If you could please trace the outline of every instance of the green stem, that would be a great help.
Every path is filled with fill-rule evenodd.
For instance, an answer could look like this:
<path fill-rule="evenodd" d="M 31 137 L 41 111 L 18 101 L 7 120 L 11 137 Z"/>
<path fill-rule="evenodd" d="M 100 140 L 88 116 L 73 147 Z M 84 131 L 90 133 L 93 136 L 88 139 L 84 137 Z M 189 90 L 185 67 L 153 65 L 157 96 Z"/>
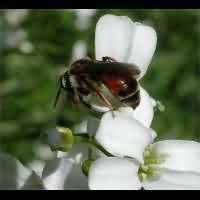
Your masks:
<path fill-rule="evenodd" d="M 94 138 L 91 138 L 88 134 L 80 135 L 75 135 L 74 133 L 74 139 L 75 137 L 74 143 L 77 144 L 83 143 L 87 144 L 90 149 L 92 148 L 96 148 L 105 154 L 106 156 L 113 157 L 113 155 L 108 152 L 100 145 L 96 142 Z"/>
<path fill-rule="evenodd" d="M 93 154 L 92 156 L 93 151 L 91 147 L 88 147 L 88 159 L 91 160 L 93 159 Z M 92 137 L 90 135 L 89 139 L 91 143 L 92 140 Z"/>

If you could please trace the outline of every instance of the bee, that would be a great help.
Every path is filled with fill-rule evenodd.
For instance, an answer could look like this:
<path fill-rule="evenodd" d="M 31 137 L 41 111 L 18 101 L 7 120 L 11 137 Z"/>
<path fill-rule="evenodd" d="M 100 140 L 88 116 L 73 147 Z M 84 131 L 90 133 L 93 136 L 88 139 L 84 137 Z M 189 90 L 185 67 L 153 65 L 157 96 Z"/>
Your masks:
<path fill-rule="evenodd" d="M 110 111 L 114 109 L 112 104 L 104 94 L 103 95 L 102 88 L 103 86 L 107 88 L 112 95 L 123 104 L 131 107 L 134 109 L 139 105 L 140 101 L 140 92 L 138 84 L 137 79 L 140 73 L 140 71 L 136 65 L 127 63 L 118 62 L 114 59 L 110 57 L 103 57 L 102 60 L 94 60 L 87 57 L 78 60 L 72 63 L 70 69 L 60 76 L 60 86 L 57 93 L 55 101 L 54 106 L 56 106 L 58 100 L 62 89 L 66 92 L 67 98 L 76 104 L 81 103 L 88 107 L 92 109 L 91 105 L 85 101 L 85 97 L 92 94 L 98 96 L 102 105 L 108 107 Z"/>

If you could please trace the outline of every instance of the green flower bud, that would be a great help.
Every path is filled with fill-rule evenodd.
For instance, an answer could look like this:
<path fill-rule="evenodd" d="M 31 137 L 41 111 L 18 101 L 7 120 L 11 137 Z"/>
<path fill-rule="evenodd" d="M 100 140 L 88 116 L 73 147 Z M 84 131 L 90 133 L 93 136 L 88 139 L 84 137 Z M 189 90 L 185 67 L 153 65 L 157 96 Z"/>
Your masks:
<path fill-rule="evenodd" d="M 89 171 L 90 167 L 95 160 L 93 159 L 89 159 L 85 160 L 82 164 L 81 169 L 82 167 L 82 172 L 86 175 L 84 176 L 88 176 Z"/>
<path fill-rule="evenodd" d="M 42 140 L 45 144 L 49 145 L 52 151 L 61 151 L 66 152 L 73 148 L 72 147 L 74 143 L 74 137 L 72 132 L 69 128 L 61 127 L 57 127 L 55 128 L 49 129 L 45 131 L 45 132 L 42 136 Z"/>

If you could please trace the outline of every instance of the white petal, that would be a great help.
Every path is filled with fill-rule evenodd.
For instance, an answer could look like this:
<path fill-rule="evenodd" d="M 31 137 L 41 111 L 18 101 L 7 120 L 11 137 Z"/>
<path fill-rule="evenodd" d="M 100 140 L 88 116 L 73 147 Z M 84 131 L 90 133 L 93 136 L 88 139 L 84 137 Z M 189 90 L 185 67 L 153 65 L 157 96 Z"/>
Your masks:
<path fill-rule="evenodd" d="M 70 160 L 78 165 L 82 163 L 82 162 L 88 158 L 88 146 L 85 144 L 75 144 L 72 149 L 68 152 L 60 152 L 60 150 L 57 154 L 57 158 L 66 158 Z M 106 156 L 98 150 L 97 149 L 93 149 L 93 157 L 96 158 L 103 156 Z"/>
<path fill-rule="evenodd" d="M 57 128 L 52 128 L 45 130 L 45 132 L 43 138 L 44 136 L 44 140 L 45 144 L 48 144 L 50 146 L 55 146 L 60 144 L 62 139 L 61 135 L 58 130 Z"/>
<path fill-rule="evenodd" d="M 108 112 L 104 114 L 102 118 L 98 129 L 95 137 L 98 143 L 104 147 L 107 151 L 116 156 L 122 157 L 127 156 L 132 157 L 137 159 L 138 161 L 143 162 L 143 153 L 146 146 L 151 143 L 153 139 L 150 130 L 146 128 L 140 123 L 131 116 L 131 111 L 114 111 L 114 117 L 112 112 Z"/>
<path fill-rule="evenodd" d="M 11 156 L 3 153 L 1 153 L 0 156 L 0 189 L 18 189 L 22 188 L 25 183 L 31 174 L 31 171 L 30 171 L 21 164 L 18 160 Z"/>
<path fill-rule="evenodd" d="M 63 158 L 63 157 L 68 159 L 77 164 L 80 164 L 83 160 L 87 158 L 88 151 L 87 146 L 86 146 L 83 144 L 75 144 L 71 150 L 67 152 L 58 152 L 57 157 L 59 158 Z"/>
<path fill-rule="evenodd" d="M 141 188 L 141 185 L 137 175 L 138 170 L 139 166 L 136 162 L 124 159 L 108 157 L 106 158 L 101 158 L 95 161 L 90 168 L 89 172 L 88 183 L 90 189 L 95 190 L 136 190 Z"/>
<path fill-rule="evenodd" d="M 200 174 L 200 143 L 192 141 L 178 140 L 163 140 L 165 141 L 161 141 L 154 144 L 154 149 L 157 154 L 166 154 L 168 155 L 166 159 L 162 164 L 158 165 L 158 167 L 163 168 L 165 168 L 180 171 L 184 171 L 199 172 Z"/>
<path fill-rule="evenodd" d="M 75 134 L 87 133 L 87 126 L 88 120 L 86 119 L 82 121 L 74 126 L 72 129 Z"/>
<path fill-rule="evenodd" d="M 22 190 L 43 190 L 45 189 L 43 185 L 43 183 L 39 176 L 34 172 L 32 172 L 32 173 L 26 181 L 24 186 L 23 186 Z"/>
<path fill-rule="evenodd" d="M 122 62 L 127 60 L 128 52 L 129 52 L 131 47 L 132 29 L 133 24 L 129 18 L 124 16 L 104 15 L 104 16 L 100 18 L 96 26 L 95 37 L 95 45 L 96 59 L 101 60 L 103 56 L 107 56 L 111 57 L 115 59 L 119 62 Z"/>
<path fill-rule="evenodd" d="M 39 177 L 41 177 L 43 169 L 45 165 L 45 162 L 41 160 L 34 160 L 32 161 L 27 165 L 29 169 L 33 170 Z"/>
<path fill-rule="evenodd" d="M 141 86 L 140 89 L 141 101 L 139 105 L 134 111 L 134 117 L 146 127 L 150 127 L 153 119 L 154 113 L 153 105 L 152 102 L 151 98 L 147 92 L 148 91 L 144 90 Z"/>
<path fill-rule="evenodd" d="M 51 148 L 50 150 L 49 145 L 38 142 L 37 141 L 34 145 L 33 149 L 34 153 L 37 157 L 38 159 L 43 160 L 48 160 L 52 159 L 56 157 L 56 152 L 54 151 L 55 152 L 51 151 Z"/>
<path fill-rule="evenodd" d="M 90 135 L 94 135 L 96 132 L 98 128 L 100 121 L 98 118 L 91 117 L 89 118 L 88 119 L 87 130 Z"/>
<path fill-rule="evenodd" d="M 114 58 L 120 62 L 126 62 L 133 63 L 137 65 L 141 71 L 140 78 L 145 74 L 150 63 L 156 48 L 157 40 L 157 36 L 155 30 L 151 27 L 137 22 L 133 23 L 129 18 L 124 16 L 105 15 L 100 18 L 96 26 L 95 39 L 95 43 L 96 59 L 101 60 L 103 56 L 108 56 Z"/>
<path fill-rule="evenodd" d="M 131 42 L 132 48 L 130 52 L 130 56 L 128 60 L 128 62 L 133 63 L 137 65 L 141 71 L 140 79 L 144 74 L 145 74 L 153 56 L 153 54 L 154 54 L 157 42 L 157 36 L 155 31 L 152 27 L 141 24 L 136 22 L 133 26 L 133 31 L 132 44 Z"/>
<path fill-rule="evenodd" d="M 97 118 L 93 117 L 89 117 L 87 118 L 78 124 L 75 125 L 72 129 L 75 134 L 87 133 L 91 135 L 94 135 L 95 134 L 99 124 L 100 120 Z"/>
<path fill-rule="evenodd" d="M 47 190 L 54 190 L 73 189 L 87 189 L 87 182 L 86 178 L 81 171 L 81 166 L 76 164 L 76 163 L 66 158 L 57 158 L 57 159 L 50 161 L 48 161 L 45 167 L 42 175 L 44 184 Z"/>
<path fill-rule="evenodd" d="M 200 190 L 200 173 L 190 172 L 183 172 L 171 170 L 164 170 L 161 172 L 162 174 L 163 175 L 158 178 L 152 178 L 147 180 L 143 183 L 143 187 L 148 190 Z"/>

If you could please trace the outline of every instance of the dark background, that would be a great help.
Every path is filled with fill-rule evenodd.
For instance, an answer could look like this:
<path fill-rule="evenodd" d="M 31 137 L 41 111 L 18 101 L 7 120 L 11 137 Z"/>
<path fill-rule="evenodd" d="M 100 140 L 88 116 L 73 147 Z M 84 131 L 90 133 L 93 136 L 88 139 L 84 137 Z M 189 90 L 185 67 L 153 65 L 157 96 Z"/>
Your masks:
<path fill-rule="evenodd" d="M 74 55 L 73 50 L 75 43 L 80 40 L 86 44 L 87 48 L 86 54 L 94 58 L 94 32 L 96 23 L 101 16 L 106 13 L 129 16 L 134 21 L 139 21 L 150 25 L 154 27 L 157 33 L 158 39 L 157 48 L 147 73 L 141 81 L 142 86 L 147 90 L 152 97 L 161 101 L 165 106 L 165 112 L 156 112 L 154 118 L 152 126 L 158 134 L 158 139 L 189 139 L 200 140 L 200 133 L 199 129 L 200 119 L 199 115 L 200 111 L 200 10 L 122 10 L 118 9 L 114 10 L 95 10 L 93 13 L 85 11 L 65 10 L 0 10 L 0 151 L 12 154 L 25 163 L 30 161 L 36 158 L 34 149 L 40 134 L 48 127 L 58 125 L 66 126 L 70 127 L 89 114 L 89 111 L 83 107 L 78 108 L 73 106 L 68 102 L 60 100 L 56 109 L 52 109 L 52 106 L 58 85 L 58 80 L 59 74 L 65 70 L 65 66 L 70 64 Z M 88 23 L 84 25 L 85 20 L 88 16 Z"/>

